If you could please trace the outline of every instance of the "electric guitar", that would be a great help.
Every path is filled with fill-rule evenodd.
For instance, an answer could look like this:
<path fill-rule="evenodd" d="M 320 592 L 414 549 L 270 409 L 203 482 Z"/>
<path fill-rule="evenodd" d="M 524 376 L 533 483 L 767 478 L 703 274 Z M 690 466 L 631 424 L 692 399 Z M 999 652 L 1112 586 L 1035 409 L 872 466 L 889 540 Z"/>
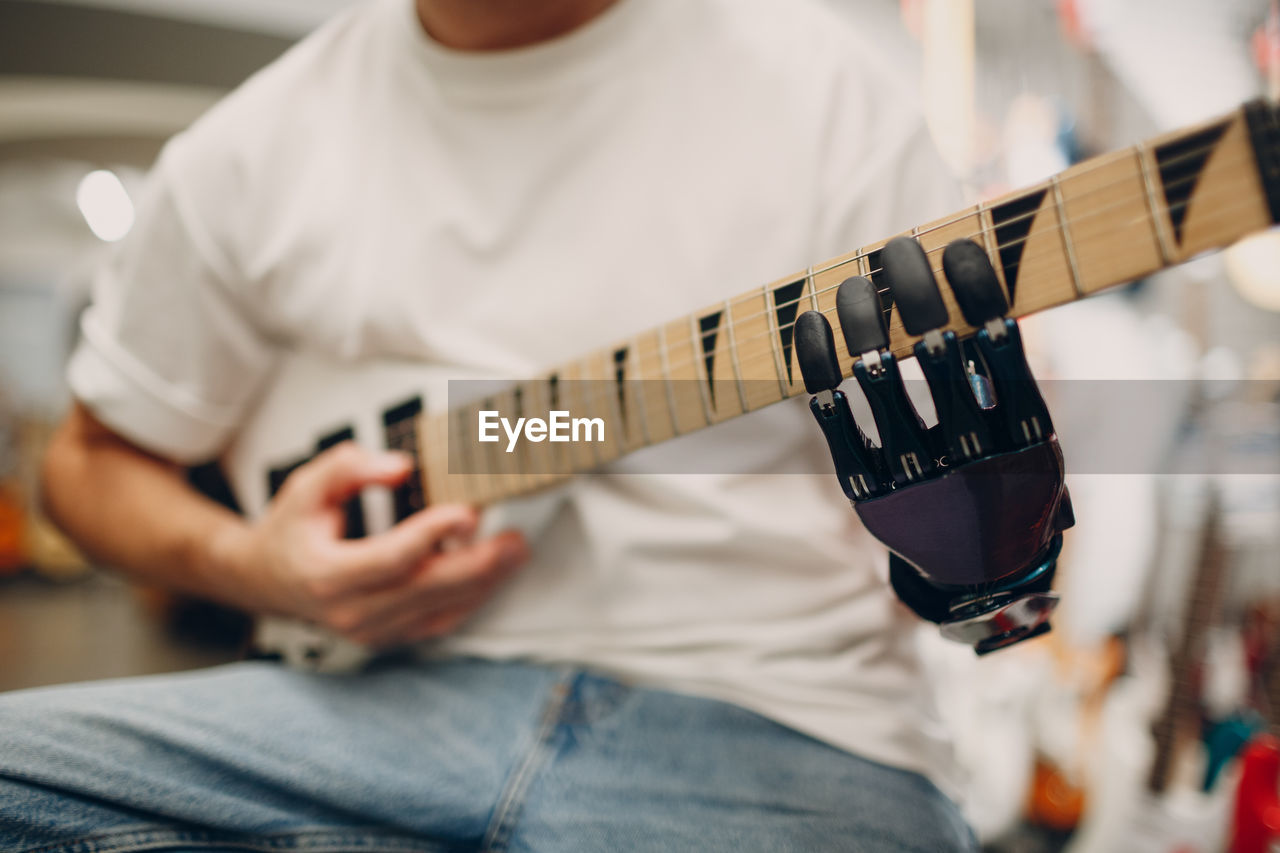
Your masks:
<path fill-rule="evenodd" d="M 353 436 L 382 435 L 385 446 L 410 452 L 419 462 L 417 477 L 390 496 L 357 498 L 348 510 L 348 534 L 355 536 L 431 503 L 459 502 L 485 506 L 540 492 L 641 449 L 730 420 L 805 393 L 793 341 L 796 317 L 808 309 L 822 312 L 842 339 L 834 300 L 838 285 L 849 276 L 865 275 L 876 285 L 895 356 L 907 358 L 918 339 L 906 333 L 882 277 L 880 251 L 892 236 L 635 335 L 606 348 L 443 411 L 428 411 L 423 399 L 444 400 L 447 379 L 411 364 L 348 368 L 370 403 L 363 414 L 316 433 L 313 414 L 304 422 L 296 407 L 275 406 L 268 395 L 254 419 L 274 423 L 273 435 L 295 435 L 292 451 L 257 430 L 241 434 L 229 456 L 239 500 L 250 514 L 260 510 L 292 469 L 308 459 L 296 449 L 296 435 L 315 435 L 314 451 Z M 975 240 L 990 257 L 1015 318 L 1071 302 L 1219 248 L 1280 221 L 1280 115 L 1272 104 L 1256 100 L 1218 118 L 1077 164 L 1048 180 L 910 229 L 938 272 L 945 245 L 961 237 Z M 478 442 L 481 412 L 496 411 L 513 418 L 559 410 L 605 422 L 603 441 L 591 443 L 521 442 L 506 452 L 506 441 Z M 322 635 L 265 629 L 256 644 L 319 668 L 340 668 L 360 657 Z M 312 385 L 318 400 L 332 387 L 333 374 L 294 358 L 281 368 L 297 386 Z M 977 331 L 963 322 L 952 292 L 938 277 L 951 320 L 946 328 L 964 339 Z M 842 374 L 852 376 L 853 357 L 841 353 Z M 249 460 L 269 460 L 255 469 L 244 474 Z"/>

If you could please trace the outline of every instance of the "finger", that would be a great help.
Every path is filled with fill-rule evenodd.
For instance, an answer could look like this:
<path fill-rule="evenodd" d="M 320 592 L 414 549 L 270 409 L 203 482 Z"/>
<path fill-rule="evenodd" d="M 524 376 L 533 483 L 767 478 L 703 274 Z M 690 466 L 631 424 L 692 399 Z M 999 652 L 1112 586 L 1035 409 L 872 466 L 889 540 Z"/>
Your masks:
<path fill-rule="evenodd" d="M 310 501 L 322 505 L 336 505 L 342 503 L 365 487 L 376 485 L 393 487 L 403 482 L 413 469 L 413 459 L 407 454 L 393 451 L 375 452 L 359 446 L 347 440 L 321 453 L 294 474 L 294 491 L 302 490 Z"/>
<path fill-rule="evenodd" d="M 455 632 L 474 616 L 488 601 L 488 597 L 460 607 L 432 615 L 404 629 L 402 643 L 414 643 L 449 635 Z"/>
<path fill-rule="evenodd" d="M 416 620 L 424 615 L 476 598 L 487 599 L 526 561 L 529 551 L 520 533 L 506 532 L 485 541 L 433 556 L 406 582 L 363 594 L 358 599 L 346 602 L 343 609 L 348 611 L 348 621 L 364 626 L 397 625 Z"/>
<path fill-rule="evenodd" d="M 402 582 L 414 574 L 445 539 L 465 539 L 473 535 L 478 519 L 476 511 L 467 505 L 447 504 L 427 508 L 403 520 L 387 531 L 357 540 L 340 540 L 332 544 L 330 584 L 335 595 L 346 595 L 382 588 Z M 449 553 L 463 553 L 465 548 Z"/>
<path fill-rule="evenodd" d="M 505 531 L 492 537 L 437 554 L 415 575 L 408 591 L 414 595 L 448 595 L 482 583 L 491 578 L 502 579 L 516 570 L 528 560 L 529 550 L 523 535 L 517 531 Z"/>
<path fill-rule="evenodd" d="M 368 637 L 363 643 L 379 648 L 387 648 L 409 644 L 452 633 L 492 599 L 492 590 L 487 592 L 460 599 L 447 606 L 405 614 L 394 622 L 370 627 Z"/>

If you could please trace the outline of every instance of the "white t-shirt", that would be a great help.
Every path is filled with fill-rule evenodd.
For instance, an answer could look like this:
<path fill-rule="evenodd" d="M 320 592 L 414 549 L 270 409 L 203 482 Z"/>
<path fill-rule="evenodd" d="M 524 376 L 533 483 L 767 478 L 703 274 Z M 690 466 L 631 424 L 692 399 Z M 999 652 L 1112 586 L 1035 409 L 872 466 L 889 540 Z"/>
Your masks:
<path fill-rule="evenodd" d="M 74 393 L 108 425 L 144 447 L 184 462 L 223 455 L 242 504 L 256 512 L 291 463 L 314 453 L 319 440 L 346 436 L 382 447 L 387 408 L 416 388 L 430 410 L 446 405 L 443 379 L 456 376 L 523 377 L 950 211 L 955 193 L 906 94 L 840 17 L 815 2 L 765 0 L 623 0 L 579 31 L 539 46 L 492 54 L 452 52 L 425 36 L 407 0 L 376 0 L 339 17 L 257 75 L 165 148 L 133 230 L 101 273 L 69 375 Z M 865 757 L 938 775 L 947 757 L 913 647 L 914 618 L 896 602 L 884 579 L 884 551 L 860 526 L 838 488 L 824 443 L 802 402 L 792 400 L 682 439 L 739 460 L 738 474 L 646 474 L 646 450 L 595 476 L 579 478 L 547 503 L 530 565 L 458 634 L 434 646 L 434 652 L 587 664 L 645 684 L 727 699 Z M 365 506 L 370 530 L 387 524 L 390 500 L 369 494 Z"/>

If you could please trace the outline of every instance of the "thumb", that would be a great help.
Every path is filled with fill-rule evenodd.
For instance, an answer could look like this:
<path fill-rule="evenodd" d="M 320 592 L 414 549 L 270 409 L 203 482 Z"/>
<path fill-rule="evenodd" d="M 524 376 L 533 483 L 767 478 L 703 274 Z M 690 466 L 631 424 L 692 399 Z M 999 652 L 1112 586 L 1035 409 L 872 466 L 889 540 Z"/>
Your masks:
<path fill-rule="evenodd" d="M 307 493 L 320 503 L 329 505 L 341 503 L 365 487 L 375 485 L 393 487 L 404 481 L 414 467 L 412 458 L 406 454 L 397 452 L 374 452 L 349 441 L 326 450 L 308 464 L 305 488 Z"/>

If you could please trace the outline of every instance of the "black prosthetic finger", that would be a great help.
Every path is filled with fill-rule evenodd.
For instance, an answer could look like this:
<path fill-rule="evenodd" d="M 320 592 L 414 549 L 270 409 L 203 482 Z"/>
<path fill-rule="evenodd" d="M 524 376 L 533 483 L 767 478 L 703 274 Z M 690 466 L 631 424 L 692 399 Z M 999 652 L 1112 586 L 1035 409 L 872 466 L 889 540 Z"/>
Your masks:
<path fill-rule="evenodd" d="M 985 250 L 974 241 L 967 239 L 958 239 L 948 245 L 943 254 L 943 270 L 967 324 L 977 328 L 992 320 L 1003 318 L 1009 307 L 995 271 Z"/>
<path fill-rule="evenodd" d="M 883 306 L 873 283 L 865 277 L 855 276 L 847 279 L 839 286 L 836 299 L 837 314 L 848 350 L 856 359 L 861 353 L 887 349 L 889 341 Z"/>
<path fill-rule="evenodd" d="M 835 390 L 843 379 L 835 348 L 834 337 L 830 324 L 820 312 L 811 310 L 805 312 L 796 320 L 794 330 L 796 354 L 806 390 L 810 394 Z"/>
<path fill-rule="evenodd" d="M 895 238 L 882 250 L 881 259 L 885 275 L 908 332 L 924 336 L 913 351 L 927 379 L 937 412 L 939 433 L 953 465 L 979 458 L 993 451 L 994 447 L 986 417 L 975 396 L 961 345 L 953 332 L 943 330 L 950 320 L 925 250 L 911 238 Z"/>
<path fill-rule="evenodd" d="M 826 318 L 818 311 L 807 311 L 798 318 L 795 325 L 796 354 L 807 391 L 811 394 L 810 409 L 826 439 L 842 489 L 850 501 L 864 500 L 882 492 L 886 485 L 883 462 L 854 419 L 846 397 L 837 387 L 843 378 L 835 348 L 832 330 Z"/>
<path fill-rule="evenodd" d="M 1024 447 L 1045 439 L 1054 432 L 1047 408 L 1026 361 L 1018 327 L 1014 321 L 1004 317 L 1009 307 L 987 253 L 971 240 L 957 240 L 946 248 L 943 260 L 944 271 L 968 323 L 981 329 L 973 340 L 984 361 L 994 390 L 997 404 L 993 411 L 997 428 L 997 438 L 1001 449 Z"/>
<path fill-rule="evenodd" d="M 889 241 L 882 250 L 880 255 L 884 276 L 888 282 L 906 330 L 910 335 L 922 335 L 947 325 L 949 318 L 926 253 L 914 239 L 907 237 L 898 237 Z"/>
<path fill-rule="evenodd" d="M 837 312 L 849 352 L 855 358 L 854 375 L 868 400 L 879 433 L 881 450 L 889 477 L 897 486 L 917 481 L 932 473 L 935 467 L 924 426 L 906 394 L 895 358 L 888 349 L 888 334 L 878 295 L 871 281 L 861 276 L 849 278 L 840 285 L 837 295 Z"/>

